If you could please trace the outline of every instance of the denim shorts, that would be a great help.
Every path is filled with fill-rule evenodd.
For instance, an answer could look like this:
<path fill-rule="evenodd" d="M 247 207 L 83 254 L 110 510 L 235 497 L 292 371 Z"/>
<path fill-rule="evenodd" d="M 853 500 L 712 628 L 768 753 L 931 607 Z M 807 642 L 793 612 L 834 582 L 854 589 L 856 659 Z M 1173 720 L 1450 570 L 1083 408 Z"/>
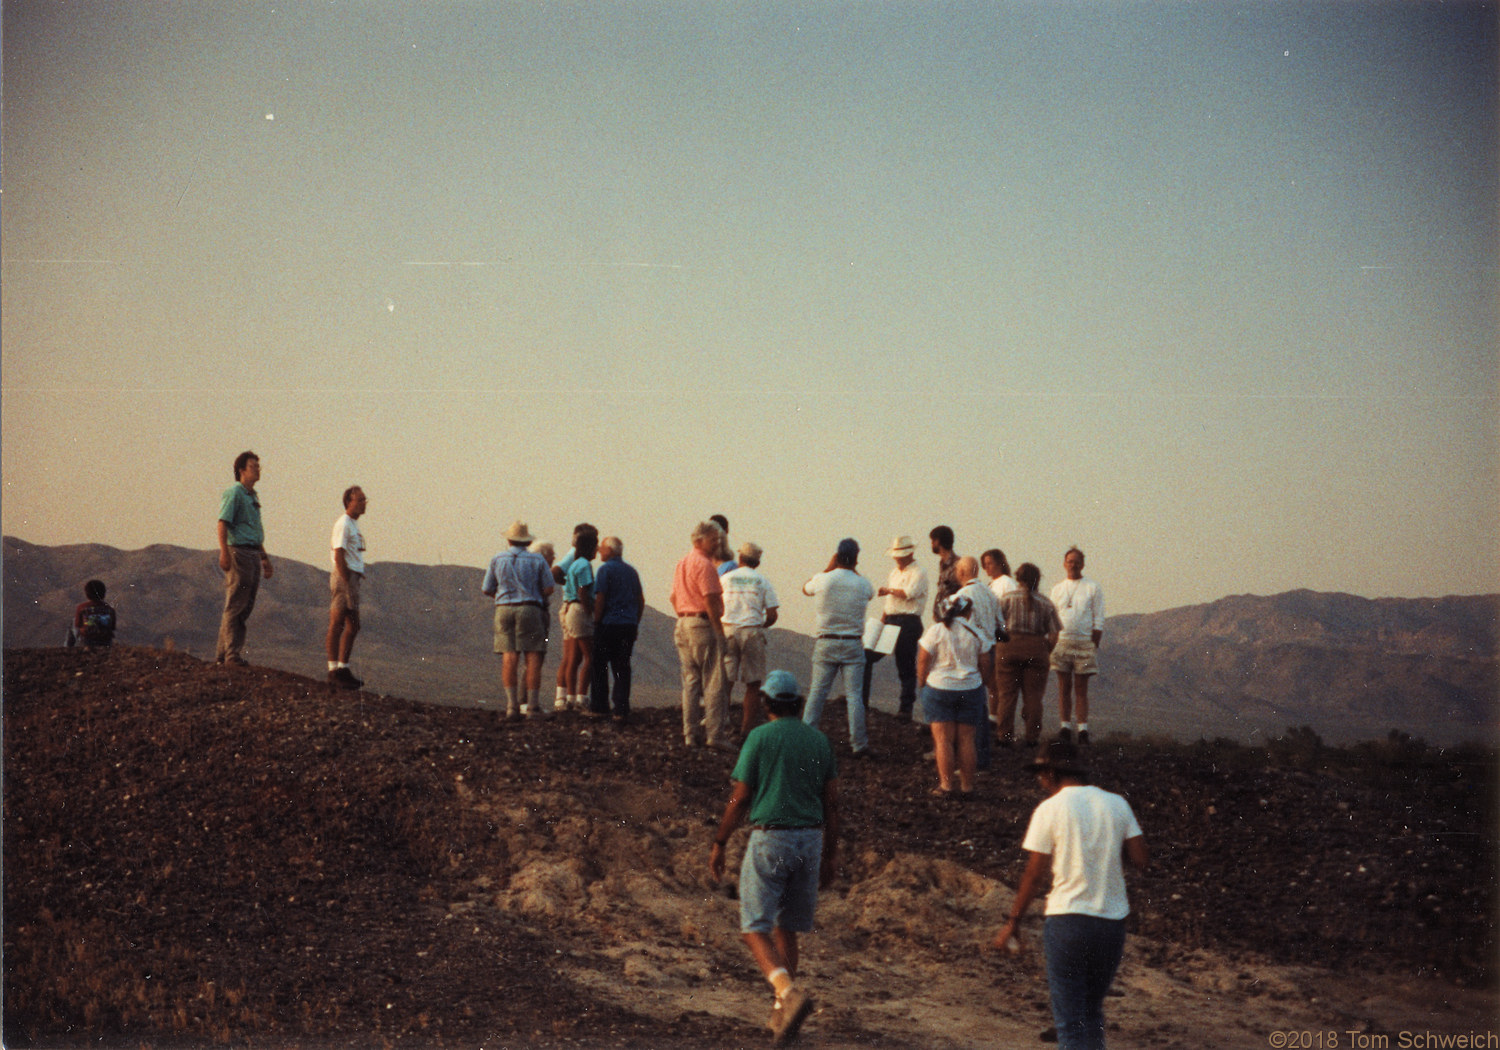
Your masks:
<path fill-rule="evenodd" d="M 928 722 L 945 722 L 975 725 L 986 712 L 987 690 L 983 685 L 967 690 L 946 690 L 924 685 L 921 692 L 922 710 Z"/>
<path fill-rule="evenodd" d="M 740 870 L 739 893 L 742 932 L 770 933 L 777 928 L 790 932 L 803 933 L 812 931 L 819 883 L 823 834 L 821 828 L 791 830 L 753 830 L 750 836 Z"/>

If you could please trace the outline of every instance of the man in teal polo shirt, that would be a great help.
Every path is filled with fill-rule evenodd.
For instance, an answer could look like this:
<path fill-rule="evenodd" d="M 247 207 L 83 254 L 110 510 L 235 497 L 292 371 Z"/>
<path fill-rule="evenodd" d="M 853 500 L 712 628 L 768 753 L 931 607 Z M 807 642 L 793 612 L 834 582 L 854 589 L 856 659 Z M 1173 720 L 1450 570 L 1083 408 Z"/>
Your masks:
<path fill-rule="evenodd" d="M 714 839 L 710 857 L 710 872 L 716 881 L 724 875 L 726 842 L 747 815 L 752 829 L 741 867 L 739 889 L 742 936 L 776 995 L 770 1025 L 778 1045 L 793 1039 L 813 1007 L 813 1000 L 794 983 L 798 961 L 797 934 L 812 930 L 818 889 L 830 885 L 837 872 L 838 809 L 836 760 L 826 735 L 798 717 L 804 700 L 790 671 L 771 671 L 762 686 L 762 696 L 770 721 L 752 730 L 743 744 L 732 775 L 732 793 Z"/>
<path fill-rule="evenodd" d="M 220 568 L 225 572 L 225 601 L 216 653 L 218 663 L 244 666 L 247 662 L 242 655 L 246 622 L 253 608 L 261 578 L 270 578 L 274 570 L 265 551 L 259 501 L 254 489 L 261 476 L 259 457 L 249 450 L 236 457 L 233 466 L 236 483 L 223 493 L 217 528 Z"/>

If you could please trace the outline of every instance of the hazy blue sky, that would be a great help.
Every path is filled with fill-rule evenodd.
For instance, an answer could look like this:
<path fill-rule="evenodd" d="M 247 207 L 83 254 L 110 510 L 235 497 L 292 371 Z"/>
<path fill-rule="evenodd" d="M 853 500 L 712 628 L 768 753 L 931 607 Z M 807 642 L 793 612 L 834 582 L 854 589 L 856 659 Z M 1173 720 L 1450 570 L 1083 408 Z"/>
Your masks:
<path fill-rule="evenodd" d="M 212 547 L 218 499 L 240 449 L 259 452 L 269 550 L 321 566 L 344 486 L 365 485 L 370 559 L 484 565 L 514 517 L 562 545 L 582 518 L 621 535 L 658 608 L 693 524 L 715 510 L 730 516 L 733 540 L 759 540 L 793 626 L 808 625 L 798 588 L 845 534 L 862 541 L 867 573 L 883 579 L 890 536 L 951 524 L 966 554 L 997 545 L 1057 580 L 1064 548 L 1081 544 L 1115 614 L 1302 587 L 1377 596 L 1500 591 L 1500 350 L 1497 346 L 1496 5 L 1474 3 L 785 4 L 781 3 L 10 3 L 4 3 L 3 222 L 3 530 L 33 542 Z"/>

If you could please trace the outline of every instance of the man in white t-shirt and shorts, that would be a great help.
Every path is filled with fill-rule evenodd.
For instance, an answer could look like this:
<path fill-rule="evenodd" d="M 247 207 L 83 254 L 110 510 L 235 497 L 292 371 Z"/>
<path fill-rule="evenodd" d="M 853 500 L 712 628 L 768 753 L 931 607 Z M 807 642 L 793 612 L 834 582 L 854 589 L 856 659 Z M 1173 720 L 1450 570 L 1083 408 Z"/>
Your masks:
<path fill-rule="evenodd" d="M 1098 673 L 1097 654 L 1104 624 L 1104 595 L 1098 584 L 1082 575 L 1085 558 L 1080 548 L 1072 547 L 1064 555 L 1065 578 L 1052 588 L 1050 596 L 1062 625 L 1057 644 L 1050 655 L 1050 667 L 1057 674 L 1061 725 L 1058 736 L 1060 740 L 1071 740 L 1076 728 L 1078 745 L 1085 746 L 1089 744 L 1089 680 Z"/>
<path fill-rule="evenodd" d="M 334 523 L 331 539 L 332 571 L 330 577 L 331 605 L 326 644 L 329 683 L 341 688 L 358 690 L 364 683 L 354 676 L 348 665 L 354 641 L 360 629 L 360 592 L 365 569 L 365 542 L 357 522 L 367 507 L 367 497 L 359 486 L 352 486 L 343 493 L 344 514 Z"/>
<path fill-rule="evenodd" d="M 723 667 L 726 693 L 739 681 L 744 682 L 741 736 L 747 735 L 761 720 L 759 689 L 765 677 L 767 630 L 776 622 L 779 612 L 779 600 L 771 583 L 758 570 L 764 550 L 754 542 L 746 542 L 738 548 L 738 567 L 721 575 L 724 609 L 722 620 L 724 631 Z"/>

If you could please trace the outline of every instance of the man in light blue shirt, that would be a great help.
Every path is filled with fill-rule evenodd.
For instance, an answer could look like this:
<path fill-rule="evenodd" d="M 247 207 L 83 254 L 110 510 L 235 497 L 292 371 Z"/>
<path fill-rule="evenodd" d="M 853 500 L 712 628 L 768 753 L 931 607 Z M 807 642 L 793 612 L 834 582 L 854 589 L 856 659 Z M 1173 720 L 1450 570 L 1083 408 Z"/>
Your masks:
<path fill-rule="evenodd" d="M 494 598 L 494 651 L 502 655 L 502 675 L 507 701 L 506 719 L 520 719 L 520 699 L 517 693 L 519 656 L 524 653 L 526 668 L 525 685 L 531 718 L 546 717 L 540 703 L 540 682 L 547 641 L 544 601 L 554 590 L 552 577 L 544 557 L 526 549 L 533 540 L 524 522 L 515 521 L 506 532 L 509 547 L 493 558 L 484 577 L 481 593 Z"/>
<path fill-rule="evenodd" d="M 817 726 L 835 677 L 843 670 L 851 749 L 855 758 L 871 757 L 866 730 L 866 711 L 860 695 L 864 662 L 863 632 L 865 607 L 875 594 L 871 582 L 855 572 L 860 546 L 850 537 L 840 541 L 827 569 L 804 584 L 803 592 L 815 599 L 816 628 L 811 684 L 803 718 L 807 724 Z"/>
<path fill-rule="evenodd" d="M 217 527 L 220 569 L 225 573 L 225 600 L 216 650 L 217 663 L 243 666 L 247 663 L 242 653 L 248 617 L 253 609 L 261 577 L 269 579 L 274 571 L 265 550 L 259 500 L 254 489 L 261 476 L 259 457 L 251 451 L 244 451 L 235 460 L 233 466 L 236 483 L 223 493 Z"/>

